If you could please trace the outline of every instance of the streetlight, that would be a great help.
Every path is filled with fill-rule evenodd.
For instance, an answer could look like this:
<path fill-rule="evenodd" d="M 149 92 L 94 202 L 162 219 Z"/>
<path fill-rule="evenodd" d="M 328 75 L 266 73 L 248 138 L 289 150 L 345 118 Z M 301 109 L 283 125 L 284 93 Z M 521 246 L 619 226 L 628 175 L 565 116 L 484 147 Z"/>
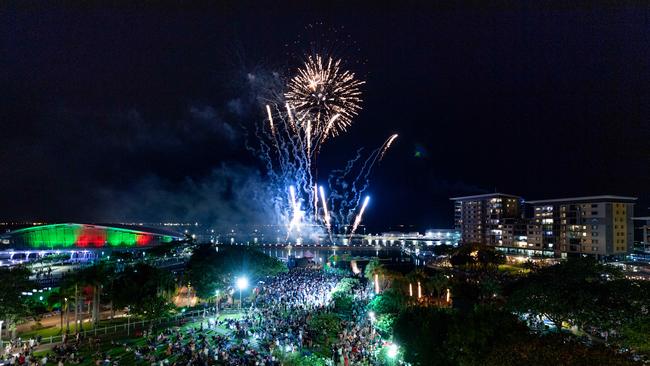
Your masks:
<path fill-rule="evenodd" d="M 242 290 L 246 289 L 248 287 L 249 283 L 247 278 L 245 277 L 239 277 L 237 280 L 237 286 L 239 290 L 240 298 L 240 309 L 241 311 L 242 303 Z"/>
<path fill-rule="evenodd" d="M 368 314 L 371 322 L 372 333 L 374 336 L 375 332 L 375 328 L 374 324 L 376 320 L 376 314 L 372 311 L 371 310 Z"/>
<path fill-rule="evenodd" d="M 218 290 L 215 290 L 215 308 L 217 314 L 219 310 L 219 298 L 220 290 L 216 289 Z"/>
<path fill-rule="evenodd" d="M 66 297 L 64 297 L 65 305 L 65 315 L 66 327 L 66 331 L 68 334 L 70 329 L 69 324 L 69 317 L 68 298 Z M 61 327 L 62 329 L 62 333 L 63 331 L 63 323 Z M 61 315 L 63 315 L 63 311 L 61 311 Z M 63 321 L 63 318 L 60 320 Z"/>
<path fill-rule="evenodd" d="M 397 356 L 398 352 L 398 347 L 397 345 L 393 343 L 388 348 L 387 353 L 388 357 L 393 358 L 394 358 Z"/>

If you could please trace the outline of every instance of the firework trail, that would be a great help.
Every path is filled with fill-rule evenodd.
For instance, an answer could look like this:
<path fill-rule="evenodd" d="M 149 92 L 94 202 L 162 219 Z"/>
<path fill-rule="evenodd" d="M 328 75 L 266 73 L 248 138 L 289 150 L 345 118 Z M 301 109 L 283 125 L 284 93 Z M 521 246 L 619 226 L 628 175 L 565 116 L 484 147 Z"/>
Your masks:
<path fill-rule="evenodd" d="M 327 207 L 327 201 L 325 198 L 324 190 L 322 186 L 320 186 L 320 192 L 321 200 L 323 207 L 325 224 L 328 231 L 328 233 L 331 238 L 331 231 L 330 216 Z"/>
<path fill-rule="evenodd" d="M 369 202 L 370 197 L 366 196 L 364 200 L 363 204 L 359 213 L 356 217 L 350 233 L 349 238 L 351 239 L 361 221 L 362 217 L 363 214 Z"/>
<path fill-rule="evenodd" d="M 269 105 L 266 105 L 266 108 L 268 116 L 270 127 L 271 130 L 274 135 L 275 131 L 272 115 L 271 110 L 271 109 Z"/>
<path fill-rule="evenodd" d="M 386 152 L 391 146 L 393 142 L 398 136 L 398 134 L 394 134 L 386 141 L 381 150 L 379 157 L 379 162 L 381 162 Z"/>
<path fill-rule="evenodd" d="M 391 136 L 378 148 L 372 151 L 368 157 L 364 160 L 361 159 L 361 150 L 357 151 L 357 156 L 349 161 L 345 169 L 333 171 L 329 179 L 330 186 L 336 187 L 335 192 L 342 192 L 334 198 L 339 201 L 337 205 L 338 210 L 336 216 L 339 222 L 351 222 L 355 217 L 355 213 L 360 203 L 362 195 L 368 187 L 370 182 L 370 175 L 376 162 L 381 159 L 396 138 L 397 138 L 396 134 Z"/>
<path fill-rule="evenodd" d="M 316 55 L 308 57 L 295 76 L 288 81 L 283 92 L 271 91 L 267 95 L 280 96 L 265 100 L 268 123 L 255 127 L 255 135 L 260 147 L 248 147 L 263 160 L 269 183 L 265 190 L 275 210 L 279 223 L 287 227 L 287 239 L 304 235 L 319 239 L 326 232 L 331 243 L 334 231 L 344 235 L 352 225 L 351 236 L 360 223 L 369 200 L 367 196 L 356 218 L 354 214 L 358 211 L 362 194 L 368 188 L 370 174 L 376 161 L 381 160 L 397 136 L 393 135 L 365 158 L 361 158 L 363 149 L 358 150 L 355 158 L 349 160 L 343 169 L 333 171 L 328 175 L 329 197 L 325 196 L 324 188 L 318 184 L 317 161 L 323 145 L 328 140 L 345 132 L 361 109 L 361 93 L 359 87 L 365 83 L 356 79 L 354 73 L 341 68 L 342 61 Z M 301 210 L 302 202 L 306 203 L 306 210 Z"/>
<path fill-rule="evenodd" d="M 318 221 L 319 217 L 318 212 L 318 198 L 319 194 L 318 189 L 318 185 L 316 184 L 314 184 L 314 192 L 313 196 L 314 210 L 314 215 L 315 221 Z"/>

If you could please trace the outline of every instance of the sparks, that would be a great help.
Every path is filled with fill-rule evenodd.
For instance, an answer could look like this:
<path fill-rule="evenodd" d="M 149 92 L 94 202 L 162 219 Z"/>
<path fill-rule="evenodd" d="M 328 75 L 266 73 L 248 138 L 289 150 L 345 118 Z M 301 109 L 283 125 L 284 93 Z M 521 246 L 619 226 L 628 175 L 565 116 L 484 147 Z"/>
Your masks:
<path fill-rule="evenodd" d="M 314 121 L 313 130 L 325 137 L 325 129 L 334 136 L 345 131 L 351 125 L 353 117 L 357 115 L 361 108 L 360 104 L 362 101 L 360 87 L 364 82 L 356 79 L 353 72 L 341 70 L 341 59 L 335 60 L 329 57 L 325 63 L 321 55 L 308 56 L 304 66 L 299 69 L 297 74 L 288 82 L 288 90 L 285 94 L 286 100 L 304 117 L 310 116 Z"/>
<path fill-rule="evenodd" d="M 336 120 L 340 117 L 340 114 L 335 114 L 335 115 L 331 117 L 329 123 L 327 124 L 323 133 L 322 139 L 323 143 L 326 138 L 327 140 L 328 134 Z"/>

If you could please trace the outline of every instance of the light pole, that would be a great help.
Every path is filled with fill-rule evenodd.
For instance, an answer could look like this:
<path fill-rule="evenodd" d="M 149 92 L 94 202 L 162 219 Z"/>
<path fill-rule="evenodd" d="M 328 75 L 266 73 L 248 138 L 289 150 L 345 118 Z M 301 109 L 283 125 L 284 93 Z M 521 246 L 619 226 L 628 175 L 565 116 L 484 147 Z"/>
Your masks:
<path fill-rule="evenodd" d="M 219 308 L 219 296 L 220 292 L 217 288 L 217 290 L 215 290 L 215 314 L 218 314 Z"/>
<path fill-rule="evenodd" d="M 66 297 L 64 298 L 65 302 L 65 315 L 66 329 L 66 333 L 68 333 L 70 332 L 69 321 L 69 315 L 68 298 Z"/>
<path fill-rule="evenodd" d="M 241 311 L 242 305 L 242 290 L 246 289 L 248 286 L 248 279 L 245 277 L 239 277 L 237 280 L 237 286 L 239 290 L 240 298 L 240 302 L 239 307 Z"/>
<path fill-rule="evenodd" d="M 399 350 L 397 345 L 393 343 L 394 344 L 389 345 L 387 352 L 387 356 L 392 359 L 394 359 L 397 355 Z"/>
<path fill-rule="evenodd" d="M 374 324 L 376 320 L 376 316 L 374 312 L 372 311 L 368 313 L 370 321 L 371 321 L 372 334 L 374 337 L 375 332 L 375 328 Z"/>

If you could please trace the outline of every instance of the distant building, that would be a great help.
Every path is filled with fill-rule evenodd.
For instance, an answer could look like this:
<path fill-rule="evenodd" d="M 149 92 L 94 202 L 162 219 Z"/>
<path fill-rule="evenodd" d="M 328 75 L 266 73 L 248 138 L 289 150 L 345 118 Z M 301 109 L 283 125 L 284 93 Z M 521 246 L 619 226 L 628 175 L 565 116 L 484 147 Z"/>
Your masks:
<path fill-rule="evenodd" d="M 636 217 L 632 219 L 636 222 L 635 230 L 637 230 L 637 234 L 638 242 L 645 253 L 650 247 L 650 216 L 648 217 Z"/>
<path fill-rule="evenodd" d="M 609 195 L 593 196 L 531 201 L 526 202 L 533 207 L 534 216 L 530 222 L 532 230 L 528 236 L 528 245 L 535 248 L 551 249 L 555 251 L 556 255 L 586 254 L 600 256 L 611 256 L 624 255 L 630 253 L 633 247 L 633 225 L 632 220 L 635 198 Z"/>
<path fill-rule="evenodd" d="M 474 243 L 493 246 L 506 253 L 533 256 L 563 256 L 585 254 L 601 257 L 625 255 L 632 252 L 634 241 L 634 226 L 632 222 L 633 209 L 636 198 L 608 195 L 541 200 L 525 202 L 533 208 L 533 217 L 524 218 L 524 201 L 521 197 L 500 193 L 450 198 L 454 201 L 455 225 L 460 234 L 461 245 Z M 650 217 L 642 229 L 644 241 L 650 242 Z"/>
<path fill-rule="evenodd" d="M 500 193 L 486 194 L 451 198 L 455 203 L 454 209 L 456 230 L 460 232 L 460 244 L 469 244 L 473 243 L 498 246 L 505 243 L 514 245 L 521 231 L 525 234 L 525 222 L 521 221 L 523 214 L 523 199 L 518 196 Z M 504 225 L 510 228 L 506 229 Z"/>
<path fill-rule="evenodd" d="M 0 249 L 30 249 L 38 250 L 112 248 L 125 247 L 147 247 L 184 240 L 184 235 L 173 231 L 148 228 L 139 226 L 113 225 L 109 226 L 73 223 L 56 224 L 33 226 L 12 231 L 0 235 Z"/>
<path fill-rule="evenodd" d="M 458 231 L 451 229 L 428 229 L 424 235 L 418 232 L 408 232 L 390 231 L 375 235 L 369 234 L 360 237 L 362 245 L 387 246 L 425 246 L 448 245 L 456 246 L 459 244 L 460 234 Z"/>
<path fill-rule="evenodd" d="M 424 237 L 424 241 L 425 245 L 449 245 L 458 246 L 460 239 L 460 234 L 457 230 L 451 229 L 430 229 L 425 232 Z"/>

